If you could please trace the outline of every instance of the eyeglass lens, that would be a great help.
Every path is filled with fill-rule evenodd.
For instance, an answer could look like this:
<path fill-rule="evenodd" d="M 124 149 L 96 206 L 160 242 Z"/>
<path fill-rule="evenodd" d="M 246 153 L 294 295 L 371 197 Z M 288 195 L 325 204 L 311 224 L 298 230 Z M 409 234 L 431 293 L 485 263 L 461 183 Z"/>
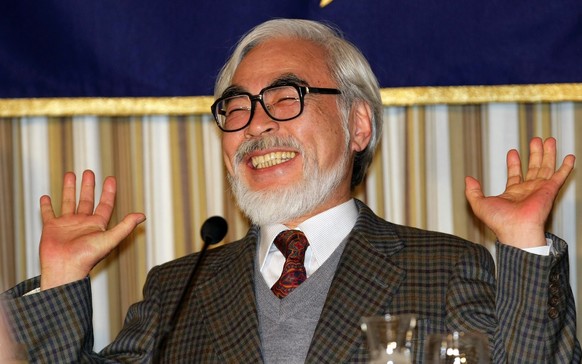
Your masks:
<path fill-rule="evenodd" d="M 221 101 L 217 106 L 218 121 L 224 130 L 237 130 L 247 125 L 254 112 L 255 101 L 259 101 L 270 118 L 279 121 L 284 121 L 292 119 L 298 116 L 301 112 L 301 101 L 299 91 L 295 86 L 280 86 L 264 89 L 262 94 L 252 99 L 249 95 L 244 94 L 227 98 Z"/>

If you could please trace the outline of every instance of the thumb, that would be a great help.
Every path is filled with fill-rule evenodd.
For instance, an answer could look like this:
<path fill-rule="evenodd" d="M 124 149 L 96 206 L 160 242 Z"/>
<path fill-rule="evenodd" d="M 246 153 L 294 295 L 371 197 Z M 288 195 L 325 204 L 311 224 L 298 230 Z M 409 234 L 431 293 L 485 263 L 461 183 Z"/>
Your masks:
<path fill-rule="evenodd" d="M 111 229 L 104 233 L 110 236 L 106 239 L 115 245 L 110 248 L 112 249 L 120 242 L 124 239 L 141 223 L 146 220 L 145 214 L 140 213 L 132 213 L 127 215 L 115 226 Z"/>
<path fill-rule="evenodd" d="M 480 184 L 478 180 L 470 176 L 465 176 L 465 195 L 470 205 L 473 207 L 476 202 L 484 197 L 484 195 Z"/>

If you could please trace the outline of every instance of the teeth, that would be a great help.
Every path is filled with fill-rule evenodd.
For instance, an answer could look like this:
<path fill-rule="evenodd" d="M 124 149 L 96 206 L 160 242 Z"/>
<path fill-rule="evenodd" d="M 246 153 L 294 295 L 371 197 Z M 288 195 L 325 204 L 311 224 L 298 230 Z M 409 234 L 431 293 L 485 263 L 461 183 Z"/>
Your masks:
<path fill-rule="evenodd" d="M 265 168 L 280 164 L 291 159 L 295 157 L 296 153 L 294 152 L 275 152 L 259 156 L 253 157 L 251 161 L 254 168 L 259 169 Z"/>

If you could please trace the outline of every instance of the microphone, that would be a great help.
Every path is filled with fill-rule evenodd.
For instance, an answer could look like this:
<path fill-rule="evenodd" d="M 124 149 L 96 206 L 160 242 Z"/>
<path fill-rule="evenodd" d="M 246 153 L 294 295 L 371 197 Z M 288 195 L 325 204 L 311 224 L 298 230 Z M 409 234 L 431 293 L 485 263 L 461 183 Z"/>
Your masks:
<path fill-rule="evenodd" d="M 183 307 L 185 299 L 191 292 L 195 283 L 200 264 L 204 258 L 209 246 L 218 243 L 225 237 L 228 230 L 228 225 L 225 219 L 219 216 L 212 216 L 205 221 L 201 228 L 201 234 L 204 244 L 192 269 L 180 297 L 177 305 L 172 314 L 171 318 L 160 333 L 160 339 L 154 349 L 153 359 L 152 363 L 158 363 L 159 359 L 165 348 L 165 344 L 168 338 L 169 333 L 173 330 L 177 322 L 178 317 Z"/>
<path fill-rule="evenodd" d="M 206 220 L 203 224 L 201 228 L 201 236 L 206 246 L 207 245 L 212 245 L 217 243 L 221 241 L 225 236 L 228 230 L 228 226 L 226 220 L 219 216 L 212 216 Z"/>

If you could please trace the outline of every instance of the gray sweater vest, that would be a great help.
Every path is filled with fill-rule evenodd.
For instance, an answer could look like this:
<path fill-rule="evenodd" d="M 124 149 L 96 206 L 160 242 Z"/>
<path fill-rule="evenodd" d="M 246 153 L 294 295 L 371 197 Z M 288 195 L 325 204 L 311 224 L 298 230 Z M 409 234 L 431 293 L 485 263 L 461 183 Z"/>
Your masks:
<path fill-rule="evenodd" d="M 346 243 L 345 239 L 322 266 L 297 288 L 286 297 L 282 299 L 277 298 L 271 291 L 264 280 L 258 268 L 255 269 L 255 287 L 263 358 L 265 363 L 269 364 L 278 363 L 304 363 L 310 346 L 311 341 L 328 293 L 338 263 Z"/>

